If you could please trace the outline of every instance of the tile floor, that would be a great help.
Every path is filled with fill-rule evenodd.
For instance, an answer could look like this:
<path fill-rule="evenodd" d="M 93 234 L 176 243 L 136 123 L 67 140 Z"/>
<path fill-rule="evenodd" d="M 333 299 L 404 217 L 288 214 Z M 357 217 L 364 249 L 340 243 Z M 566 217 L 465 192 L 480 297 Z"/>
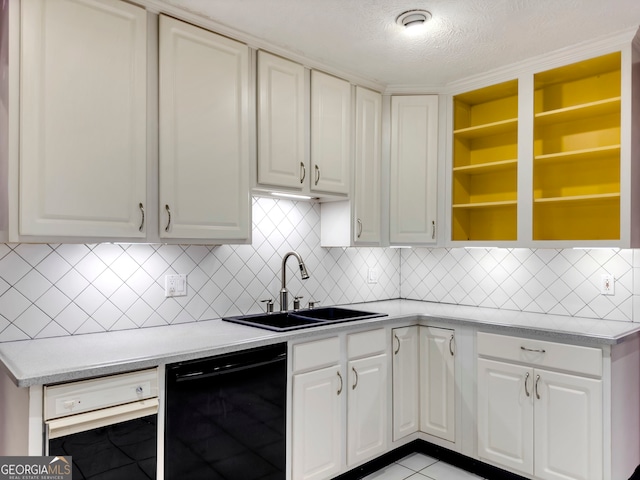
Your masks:
<path fill-rule="evenodd" d="M 419 453 L 414 453 L 366 477 L 362 480 L 482 480 L 478 476 L 443 462 L 435 458 Z"/>

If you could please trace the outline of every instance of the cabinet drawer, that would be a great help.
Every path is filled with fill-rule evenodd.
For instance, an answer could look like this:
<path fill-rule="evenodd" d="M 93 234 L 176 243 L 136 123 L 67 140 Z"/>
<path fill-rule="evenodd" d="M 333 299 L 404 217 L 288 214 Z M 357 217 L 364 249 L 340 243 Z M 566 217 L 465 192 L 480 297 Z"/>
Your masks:
<path fill-rule="evenodd" d="M 479 332 L 477 336 L 477 345 L 478 355 L 514 361 L 531 365 L 569 371 L 587 375 L 602 376 L 602 349 L 580 346 L 516 337 Z"/>
<path fill-rule="evenodd" d="M 347 336 L 347 351 L 349 359 L 352 359 L 375 354 L 384 353 L 386 349 L 386 338 L 385 331 L 383 328 L 374 330 L 351 334 Z"/>
<path fill-rule="evenodd" d="M 45 420 L 109 407 L 133 402 L 158 396 L 158 383 L 157 368 L 142 371 L 116 375 L 112 376 L 45 387 L 44 392 L 44 414 Z"/>
<path fill-rule="evenodd" d="M 293 345 L 293 371 L 296 372 L 325 367 L 339 363 L 340 359 L 340 343 L 338 337 L 332 337 L 326 339 L 303 343 Z"/>

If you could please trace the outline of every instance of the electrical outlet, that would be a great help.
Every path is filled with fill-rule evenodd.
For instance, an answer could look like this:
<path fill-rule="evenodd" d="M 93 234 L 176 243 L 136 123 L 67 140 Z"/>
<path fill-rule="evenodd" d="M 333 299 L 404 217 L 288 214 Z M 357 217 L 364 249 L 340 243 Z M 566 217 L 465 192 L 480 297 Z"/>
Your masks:
<path fill-rule="evenodd" d="M 606 274 L 601 275 L 600 290 L 601 295 L 615 295 L 615 280 L 614 275 Z"/>
<path fill-rule="evenodd" d="M 373 268 L 369 268 L 368 270 L 367 281 L 369 284 L 376 284 L 378 281 L 378 276 L 377 269 Z"/>
<path fill-rule="evenodd" d="M 165 297 L 170 297 L 187 296 L 187 275 L 165 275 Z"/>

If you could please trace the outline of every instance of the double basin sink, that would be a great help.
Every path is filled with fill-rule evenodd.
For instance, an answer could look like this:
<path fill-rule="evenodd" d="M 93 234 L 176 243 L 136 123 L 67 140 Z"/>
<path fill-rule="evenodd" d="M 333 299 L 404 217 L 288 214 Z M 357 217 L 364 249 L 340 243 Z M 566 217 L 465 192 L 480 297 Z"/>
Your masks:
<path fill-rule="evenodd" d="M 235 323 L 281 332 L 305 328 L 327 325 L 344 322 L 360 320 L 386 316 L 388 314 L 362 311 L 336 307 L 321 307 L 323 308 L 308 309 L 285 312 L 278 312 L 239 316 L 229 317 L 224 317 L 223 320 Z"/>

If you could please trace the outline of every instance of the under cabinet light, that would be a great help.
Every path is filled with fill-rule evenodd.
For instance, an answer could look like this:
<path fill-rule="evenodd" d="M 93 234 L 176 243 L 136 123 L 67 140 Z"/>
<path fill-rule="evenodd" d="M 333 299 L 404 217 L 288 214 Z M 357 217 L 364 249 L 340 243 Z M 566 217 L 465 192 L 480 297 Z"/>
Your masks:
<path fill-rule="evenodd" d="M 303 200 L 310 200 L 315 199 L 315 197 L 307 196 L 308 195 L 291 194 L 287 193 L 273 192 L 272 195 L 275 196 L 294 199 Z"/>

